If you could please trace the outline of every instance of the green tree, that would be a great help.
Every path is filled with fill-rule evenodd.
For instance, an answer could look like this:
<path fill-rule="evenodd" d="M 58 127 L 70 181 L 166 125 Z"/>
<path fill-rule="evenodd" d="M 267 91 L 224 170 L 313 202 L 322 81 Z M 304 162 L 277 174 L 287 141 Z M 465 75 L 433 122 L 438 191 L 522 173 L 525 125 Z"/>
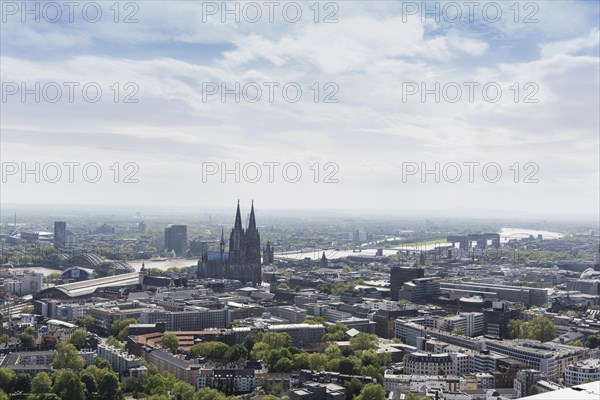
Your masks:
<path fill-rule="evenodd" d="M 88 329 L 94 326 L 95 325 L 95 321 L 93 317 L 88 315 L 83 318 L 79 318 L 75 320 L 75 324 L 81 327 Z"/>
<path fill-rule="evenodd" d="M 341 356 L 341 351 L 340 347 L 336 344 L 329 344 L 325 350 L 325 354 L 330 358 L 340 358 Z"/>
<path fill-rule="evenodd" d="M 463 335 L 463 331 L 459 328 L 454 328 L 451 332 L 452 334 L 459 335 Z"/>
<path fill-rule="evenodd" d="M 171 394 L 174 400 L 193 400 L 195 393 L 195 388 L 187 382 L 179 381 L 174 384 L 173 389 Z"/>
<path fill-rule="evenodd" d="M 179 347 L 179 340 L 178 338 L 175 334 L 169 333 L 162 335 L 161 344 L 163 348 L 165 348 L 169 349 L 174 355 Z"/>
<path fill-rule="evenodd" d="M 100 368 L 95 365 L 91 365 L 89 366 L 83 370 L 82 375 L 85 373 L 85 375 L 92 375 L 97 386 L 102 377 L 107 370 L 112 371 L 111 369 Z"/>
<path fill-rule="evenodd" d="M 294 367 L 294 365 L 293 361 L 288 358 L 281 358 L 275 363 L 273 372 L 280 373 L 287 373 L 292 371 Z"/>
<path fill-rule="evenodd" d="M 31 382 L 31 392 L 38 394 L 45 393 L 49 393 L 52 388 L 52 381 L 49 375 L 45 372 L 41 372 L 36 374 L 33 378 Z"/>
<path fill-rule="evenodd" d="M 354 399 L 359 400 L 385 400 L 385 393 L 383 388 L 380 384 L 369 383 L 363 387 L 359 395 Z"/>
<path fill-rule="evenodd" d="M 167 394 L 172 390 L 174 386 L 177 381 L 174 376 L 168 373 L 167 372 L 153 374 L 148 376 L 146 386 L 146 393 L 153 395 L 158 394 Z"/>
<path fill-rule="evenodd" d="M 62 400 L 59 396 L 54 393 L 44 393 L 42 394 L 36 394 L 35 396 L 31 396 L 27 399 L 32 400 Z"/>
<path fill-rule="evenodd" d="M 27 333 L 22 333 L 19 337 L 21 343 L 21 347 L 26 348 L 30 348 L 35 346 L 35 340 L 33 336 L 31 334 Z"/>
<path fill-rule="evenodd" d="M 376 348 L 378 341 L 378 337 L 372 334 L 360 333 L 350 339 L 350 346 L 354 351 L 361 350 L 368 350 Z"/>
<path fill-rule="evenodd" d="M 16 375 L 14 371 L 10 369 L 6 368 L 0 368 L 0 390 L 2 390 L 5 392 L 11 392 L 13 383 L 16 378 Z"/>
<path fill-rule="evenodd" d="M 346 397 L 347 399 L 351 399 L 355 396 L 359 394 L 363 386 L 362 382 L 358 379 L 356 378 L 352 378 L 351 380 L 346 382 L 344 385 L 346 389 Z"/>
<path fill-rule="evenodd" d="M 69 337 L 68 342 L 72 344 L 77 347 L 82 347 L 85 345 L 87 337 L 87 331 L 83 328 L 79 328 L 74 331 Z"/>
<path fill-rule="evenodd" d="M 195 400 L 226 400 L 227 398 L 224 394 L 217 390 L 210 388 L 204 388 L 197 391 L 195 396 Z"/>
<path fill-rule="evenodd" d="M 232 362 L 241 360 L 249 358 L 248 357 L 248 353 L 247 348 L 240 344 L 236 344 L 236 345 L 229 347 L 225 353 L 224 357 L 228 362 Z"/>
<path fill-rule="evenodd" d="M 85 400 L 85 386 L 74 372 L 66 370 L 55 371 L 55 379 L 52 391 L 62 399 L 77 400 Z"/>
<path fill-rule="evenodd" d="M 341 360 L 341 358 L 330 358 L 327 362 L 325 369 L 325 370 L 330 371 L 334 371 L 339 372 L 339 367 Z"/>
<path fill-rule="evenodd" d="M 370 350 L 366 350 L 361 353 L 360 358 L 362 365 L 366 366 L 368 365 L 379 366 L 379 359 L 377 355 L 374 351 Z"/>
<path fill-rule="evenodd" d="M 13 391 L 15 392 L 28 393 L 31 391 L 31 378 L 29 374 L 26 374 L 20 373 L 18 374 L 17 374 L 14 381 L 13 382 Z"/>
<path fill-rule="evenodd" d="M 62 342 L 57 345 L 56 349 L 53 354 L 52 365 L 54 369 L 71 369 L 77 371 L 81 370 L 85 365 L 85 360 L 80 356 L 78 351 L 71 343 Z"/>
<path fill-rule="evenodd" d="M 325 324 L 326 322 L 325 318 L 318 316 L 311 316 L 307 318 L 306 318 L 304 322 L 305 323 L 313 325 Z"/>
<path fill-rule="evenodd" d="M 124 345 L 116 338 L 113 336 L 109 336 L 107 339 L 107 344 L 114 347 L 122 349 L 124 349 Z"/>
<path fill-rule="evenodd" d="M 346 325 L 338 323 L 326 326 L 325 334 L 322 340 L 325 341 L 340 341 L 344 340 L 346 336 L 345 332 L 347 332 L 348 328 Z"/>
<path fill-rule="evenodd" d="M 4 344 L 8 343 L 9 337 L 8 335 L 4 334 L 2 335 L 0 335 L 0 343 Z"/>
<path fill-rule="evenodd" d="M 90 368 L 88 367 L 80 374 L 80 378 L 82 382 L 85 386 L 88 396 L 94 394 L 98 392 L 98 383 L 97 381 L 94 373 L 90 371 Z"/>
<path fill-rule="evenodd" d="M 591 335 L 586 338 L 586 346 L 593 349 L 598 348 L 596 347 L 600 346 L 600 336 Z"/>
<path fill-rule="evenodd" d="M 46 283 L 52 283 L 60 278 L 60 274 L 56 272 L 52 273 L 51 273 L 43 277 L 43 282 Z"/>
<path fill-rule="evenodd" d="M 106 370 L 102 370 L 105 371 L 98 383 L 99 388 L 102 388 L 99 392 L 99 398 L 102 400 L 122 400 L 124 397 L 122 392 L 117 374 L 114 372 Z"/>
<path fill-rule="evenodd" d="M 275 349 L 280 348 L 288 348 L 292 346 L 292 340 L 291 336 L 287 333 L 283 332 L 284 333 L 276 332 L 270 332 L 263 334 L 261 342 L 267 344 L 271 348 Z"/>
<path fill-rule="evenodd" d="M 111 366 L 109 362 L 106 358 L 102 357 L 96 357 L 92 363 L 92 366 L 94 366 L 100 369 L 111 369 Z"/>
<path fill-rule="evenodd" d="M 328 361 L 328 357 L 326 355 L 318 353 L 313 353 L 311 354 L 310 354 L 308 359 L 309 361 L 309 365 L 310 369 L 316 371 L 320 371 L 324 370 Z"/>
<path fill-rule="evenodd" d="M 551 340 L 556 337 L 556 333 L 555 326 L 549 318 L 545 316 L 539 316 L 527 323 L 529 332 L 528 337 L 532 339 L 538 340 L 542 342 L 546 342 Z"/>
<path fill-rule="evenodd" d="M 521 320 L 515 319 L 514 320 L 510 320 L 508 324 L 508 337 L 509 339 L 513 339 L 522 338 L 524 334 L 524 326 L 525 322 Z"/>
<path fill-rule="evenodd" d="M 556 333 L 554 325 L 548 317 L 544 316 L 539 316 L 528 322 L 525 322 L 521 320 L 513 320 L 509 321 L 508 328 L 509 333 L 508 334 L 509 338 L 513 339 L 518 338 L 525 338 L 538 340 L 544 342 L 550 341 L 556 337 Z"/>
<path fill-rule="evenodd" d="M 139 319 L 129 318 L 130 319 L 119 320 L 114 322 L 111 326 L 112 335 L 116 337 L 121 340 L 125 340 L 128 335 L 128 329 L 129 325 L 133 324 L 137 324 L 141 321 Z"/>
<path fill-rule="evenodd" d="M 306 369 L 309 368 L 309 357 L 308 353 L 304 352 L 302 353 L 296 354 L 293 356 L 294 370 Z"/>
<path fill-rule="evenodd" d="M 255 344 L 261 341 L 262 335 L 263 334 L 257 333 L 252 333 L 247 335 L 244 339 L 243 344 L 246 348 L 249 354 L 252 351 Z"/>
<path fill-rule="evenodd" d="M 348 358 L 343 358 L 340 360 L 339 367 L 339 372 L 342 374 L 352 375 L 355 367 L 353 362 Z"/>
<path fill-rule="evenodd" d="M 8 395 L 2 390 L 0 390 L 0 400 L 10 400 Z"/>
<path fill-rule="evenodd" d="M 383 383 L 383 378 L 382 369 L 379 367 L 372 365 L 368 365 L 366 366 L 362 366 L 360 370 L 360 374 L 365 376 L 369 376 L 375 378 L 376 378 L 379 383 Z"/>
<path fill-rule="evenodd" d="M 201 356 L 210 358 L 215 359 L 222 359 L 226 357 L 226 353 L 231 349 L 227 344 L 220 342 L 212 341 L 214 342 L 207 342 L 199 343 L 195 345 L 190 349 L 190 353 L 197 356 Z"/>

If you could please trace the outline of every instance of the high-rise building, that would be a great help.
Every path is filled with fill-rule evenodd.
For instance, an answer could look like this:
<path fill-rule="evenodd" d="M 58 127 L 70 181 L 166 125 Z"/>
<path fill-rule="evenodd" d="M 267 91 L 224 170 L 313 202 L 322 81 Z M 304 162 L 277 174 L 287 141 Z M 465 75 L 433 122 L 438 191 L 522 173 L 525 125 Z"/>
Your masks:
<path fill-rule="evenodd" d="M 411 280 L 424 277 L 424 269 L 420 268 L 396 267 L 392 267 L 390 274 L 390 293 L 391 299 L 396 301 L 400 299 L 398 293 L 404 283 L 411 281 Z"/>
<path fill-rule="evenodd" d="M 407 300 L 413 303 L 427 302 L 431 299 L 439 297 L 440 293 L 440 281 L 438 277 L 426 277 L 421 278 L 417 278 L 403 284 L 401 289 L 399 292 L 399 298 Z"/>
<path fill-rule="evenodd" d="M 66 222 L 64 221 L 55 221 L 54 224 L 54 234 L 53 239 L 55 248 L 64 248 L 66 243 Z"/>
<path fill-rule="evenodd" d="M 242 228 L 241 214 L 238 200 L 234 226 L 230 234 L 229 247 L 227 252 L 225 249 L 225 242 L 224 233 L 222 232 L 219 252 L 204 253 L 198 263 L 198 279 L 210 278 L 240 280 L 243 284 L 250 283 L 256 286 L 262 282 L 261 254 L 260 236 L 257 229 L 253 204 L 252 203 L 247 229 Z M 272 258 L 270 252 L 267 258 Z"/>
<path fill-rule="evenodd" d="M 187 249 L 187 225 L 172 225 L 172 226 L 165 228 L 164 244 L 164 248 L 166 252 L 175 251 L 177 256 L 185 256 Z"/>
<path fill-rule="evenodd" d="M 508 335 L 508 323 L 513 319 L 518 319 L 520 314 L 520 310 L 516 308 L 510 308 L 506 302 L 492 302 L 492 308 L 483 310 L 484 318 L 484 327 L 485 335 L 500 338 L 506 338 Z"/>

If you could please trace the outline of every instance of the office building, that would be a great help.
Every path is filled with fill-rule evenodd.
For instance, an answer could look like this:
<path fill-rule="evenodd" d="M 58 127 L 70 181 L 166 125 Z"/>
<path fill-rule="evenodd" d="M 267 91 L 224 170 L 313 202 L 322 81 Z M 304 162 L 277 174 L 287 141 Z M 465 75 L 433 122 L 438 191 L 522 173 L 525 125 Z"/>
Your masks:
<path fill-rule="evenodd" d="M 522 286 L 511 286 L 478 282 L 475 283 L 471 282 L 441 282 L 441 292 L 456 296 L 472 296 L 486 294 L 490 294 L 496 297 L 497 300 L 504 300 L 523 304 L 527 306 L 535 305 L 540 306 L 545 305 L 548 301 L 548 293 L 547 289 L 539 288 L 534 288 Z"/>
<path fill-rule="evenodd" d="M 164 237 L 164 250 L 168 252 L 174 251 L 178 257 L 182 257 L 186 255 L 187 251 L 187 225 L 172 225 L 172 226 L 165 228 Z"/>
<path fill-rule="evenodd" d="M 66 222 L 64 221 L 55 221 L 54 224 L 54 233 L 53 237 L 54 247 L 58 249 L 64 248 L 66 244 Z"/>
<path fill-rule="evenodd" d="M 413 303 L 421 303 L 429 301 L 431 299 L 439 297 L 440 293 L 440 280 L 436 277 L 429 277 L 425 278 L 417 278 L 403 284 L 399 292 L 399 298 L 407 300 Z"/>
<path fill-rule="evenodd" d="M 145 324 L 165 323 L 166 331 L 199 331 L 211 328 L 225 328 L 228 322 L 226 309 L 215 310 L 211 310 L 204 308 L 198 310 L 182 311 L 175 312 L 158 310 L 154 311 L 144 311 L 140 312 L 140 323 Z"/>
<path fill-rule="evenodd" d="M 509 308 L 508 304 L 504 302 L 492 302 L 492 308 L 483 310 L 484 318 L 484 327 L 485 335 L 498 338 L 504 338 L 508 337 L 508 324 L 511 320 L 519 318 L 520 312 L 519 308 Z"/>
<path fill-rule="evenodd" d="M 390 293 L 391 299 L 396 301 L 399 300 L 399 295 L 398 293 L 404 283 L 411 281 L 411 280 L 424 277 L 424 269 L 420 268 L 397 267 L 391 267 L 390 278 Z"/>
<path fill-rule="evenodd" d="M 535 340 L 521 339 L 506 341 L 486 340 L 485 345 L 488 350 L 501 354 L 516 360 L 526 362 L 530 369 L 534 369 L 541 372 L 550 379 L 558 379 L 562 377 L 568 365 L 580 360 L 583 356 L 585 349 L 580 347 L 571 346 L 550 342 L 541 343 Z"/>
<path fill-rule="evenodd" d="M 600 380 L 600 359 L 586 359 L 588 360 L 581 361 L 577 363 L 568 365 L 565 372 L 565 384 L 569 386 L 581 385 L 584 381 L 596 381 Z"/>

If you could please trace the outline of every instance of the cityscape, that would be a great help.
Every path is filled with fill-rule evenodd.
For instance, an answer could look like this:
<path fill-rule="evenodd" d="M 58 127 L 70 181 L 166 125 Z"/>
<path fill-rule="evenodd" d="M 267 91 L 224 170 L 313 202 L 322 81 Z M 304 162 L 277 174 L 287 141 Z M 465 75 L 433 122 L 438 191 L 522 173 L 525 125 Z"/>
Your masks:
<path fill-rule="evenodd" d="M 337 222 L 296 224 L 293 219 L 271 215 L 263 218 L 260 205 L 250 201 L 232 202 L 231 214 L 196 216 L 194 225 L 156 223 L 157 216 L 137 213 L 94 217 L 20 222 L 17 216 L 2 225 L 2 290 L 3 294 L 0 369 L 5 393 L 31 393 L 36 398 L 79 398 L 171 398 L 180 399 L 229 398 L 350 399 L 354 398 L 492 400 L 535 398 L 554 392 L 570 400 L 578 387 L 595 394 L 593 385 L 600 380 L 600 237 L 592 224 L 556 225 L 538 222 L 535 229 L 502 227 L 490 221 L 464 221 L 456 228 L 451 221 L 415 220 L 378 222 L 352 218 Z M 309 235 L 301 235 L 305 224 L 314 225 Z"/>
<path fill-rule="evenodd" d="M 600 0 L 343 0 L 279 1 L 131 0 L 96 1 L 0 0 L 0 400 L 600 400 Z"/>

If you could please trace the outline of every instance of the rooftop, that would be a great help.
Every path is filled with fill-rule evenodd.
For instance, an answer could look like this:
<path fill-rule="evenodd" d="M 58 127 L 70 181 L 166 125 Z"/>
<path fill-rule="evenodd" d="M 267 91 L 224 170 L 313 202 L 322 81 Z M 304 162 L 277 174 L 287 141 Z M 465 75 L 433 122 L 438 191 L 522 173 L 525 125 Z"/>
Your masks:
<path fill-rule="evenodd" d="M 532 400 L 598 400 L 600 397 L 600 381 L 588 383 L 574 386 L 570 388 L 562 389 L 526 397 L 523 399 Z"/>

